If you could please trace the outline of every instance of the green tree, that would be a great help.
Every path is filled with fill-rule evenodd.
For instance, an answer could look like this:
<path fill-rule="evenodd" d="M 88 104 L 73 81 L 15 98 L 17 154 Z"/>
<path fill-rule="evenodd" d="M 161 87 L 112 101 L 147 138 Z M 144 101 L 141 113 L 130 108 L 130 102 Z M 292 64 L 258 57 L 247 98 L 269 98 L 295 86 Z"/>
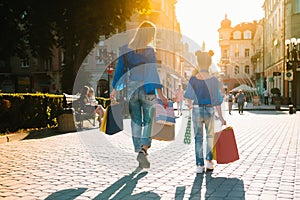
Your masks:
<path fill-rule="evenodd" d="M 62 84 L 63 91 L 71 94 L 74 81 L 79 68 L 84 59 L 99 41 L 99 36 L 104 35 L 108 37 L 117 32 L 125 29 L 126 20 L 129 20 L 133 13 L 138 11 L 150 9 L 150 0 L 62 0 L 42 0 L 25 0 L 21 1 L 15 0 L 0 0 L 1 18 L 6 16 L 5 20 L 1 19 L 1 28 L 6 27 L 9 40 L 1 39 L 0 54 L 8 49 L 10 50 L 5 53 L 5 58 L 10 55 L 21 55 L 25 53 L 28 46 L 33 56 L 39 56 L 42 58 L 48 58 L 51 54 L 52 47 L 60 47 L 64 52 L 64 60 Z"/>

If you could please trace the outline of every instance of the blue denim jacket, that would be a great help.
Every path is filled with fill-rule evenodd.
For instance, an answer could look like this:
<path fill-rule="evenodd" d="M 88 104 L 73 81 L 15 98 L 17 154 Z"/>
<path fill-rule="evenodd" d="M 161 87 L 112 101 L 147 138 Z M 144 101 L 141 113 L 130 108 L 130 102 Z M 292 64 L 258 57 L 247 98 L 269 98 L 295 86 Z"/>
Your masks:
<path fill-rule="evenodd" d="M 210 104 L 214 106 L 221 105 L 223 99 L 220 92 L 220 84 L 217 78 L 215 77 L 209 78 L 211 79 L 201 80 L 198 79 L 194 76 L 192 76 L 189 81 L 184 97 L 186 98 L 194 101 L 193 104 L 196 105 L 203 105 Z"/>
<path fill-rule="evenodd" d="M 162 88 L 161 82 L 158 74 L 156 62 L 156 58 L 154 50 L 152 47 L 147 47 L 140 55 L 133 50 L 129 49 L 127 45 L 123 45 L 120 50 L 120 55 L 117 64 L 113 82 L 111 86 L 117 90 L 120 90 L 124 88 L 126 84 L 125 81 L 126 75 L 129 81 L 139 81 L 144 80 L 144 87 L 146 94 L 154 94 L 156 88 Z M 125 65 L 125 59 L 127 59 L 127 66 L 129 71 L 129 75 L 127 76 L 126 74 Z"/>

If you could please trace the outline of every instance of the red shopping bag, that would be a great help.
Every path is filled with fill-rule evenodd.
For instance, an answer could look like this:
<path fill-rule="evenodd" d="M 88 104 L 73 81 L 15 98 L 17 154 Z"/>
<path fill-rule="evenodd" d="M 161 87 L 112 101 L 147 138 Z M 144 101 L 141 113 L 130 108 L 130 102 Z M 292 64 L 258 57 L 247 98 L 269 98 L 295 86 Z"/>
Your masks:
<path fill-rule="evenodd" d="M 227 164 L 231 162 L 233 162 L 239 159 L 239 155 L 235 137 L 233 128 L 232 127 L 228 127 L 216 133 L 215 132 L 214 140 L 213 159 L 215 159 L 216 160 L 218 164 Z"/>

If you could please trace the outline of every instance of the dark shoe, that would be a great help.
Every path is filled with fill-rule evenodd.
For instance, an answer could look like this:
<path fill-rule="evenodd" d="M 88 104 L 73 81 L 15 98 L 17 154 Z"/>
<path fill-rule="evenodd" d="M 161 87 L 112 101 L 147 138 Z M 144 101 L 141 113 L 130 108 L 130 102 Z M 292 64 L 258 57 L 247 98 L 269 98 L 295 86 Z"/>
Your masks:
<path fill-rule="evenodd" d="M 139 166 L 143 168 L 150 168 L 150 163 L 147 157 L 147 153 L 143 150 L 142 150 L 138 153 L 137 160 L 139 162 Z"/>

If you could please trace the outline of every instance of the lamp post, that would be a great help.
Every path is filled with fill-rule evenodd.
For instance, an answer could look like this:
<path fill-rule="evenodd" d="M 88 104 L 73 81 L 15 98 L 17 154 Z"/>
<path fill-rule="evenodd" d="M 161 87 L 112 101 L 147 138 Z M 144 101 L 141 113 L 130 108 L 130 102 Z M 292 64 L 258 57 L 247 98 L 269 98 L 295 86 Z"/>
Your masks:
<path fill-rule="evenodd" d="M 297 38 L 293 38 L 285 40 L 286 50 L 287 60 L 286 64 L 286 68 L 287 72 L 286 77 L 290 77 L 292 82 L 292 100 L 293 108 L 296 112 L 297 108 L 297 69 L 299 64 L 300 58 L 300 38 L 296 39 Z"/>

